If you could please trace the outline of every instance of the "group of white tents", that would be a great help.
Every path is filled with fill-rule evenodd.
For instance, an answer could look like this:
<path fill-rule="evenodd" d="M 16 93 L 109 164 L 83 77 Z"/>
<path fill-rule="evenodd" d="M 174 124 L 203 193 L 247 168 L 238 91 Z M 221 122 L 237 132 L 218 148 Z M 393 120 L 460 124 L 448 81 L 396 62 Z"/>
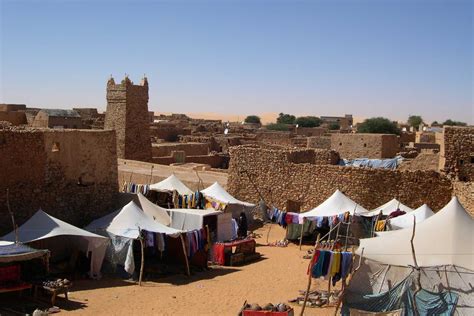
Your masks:
<path fill-rule="evenodd" d="M 90 271 L 91 277 L 99 277 L 104 257 L 106 257 L 115 263 L 119 262 L 123 264 L 127 272 L 133 273 L 135 266 L 133 259 L 133 241 L 140 237 L 141 231 L 164 234 L 169 237 L 178 238 L 184 232 L 203 228 L 204 218 L 208 216 L 216 216 L 218 229 L 217 234 L 217 240 L 229 240 L 232 236 L 232 213 L 218 211 L 210 209 L 205 210 L 191 209 L 168 209 L 162 208 L 148 200 L 145 196 L 138 194 L 137 202 L 131 201 L 120 209 L 105 216 L 95 220 L 83 229 L 74 226 L 56 218 L 40 210 L 16 230 L 1 238 L 2 240 L 12 242 L 17 241 L 27 244 L 41 241 L 41 246 L 50 250 L 53 256 L 60 252 L 81 251 L 89 257 L 91 262 Z M 253 207 L 253 204 L 240 201 L 234 198 L 216 182 L 208 188 L 202 191 L 203 195 L 224 204 L 242 209 Z M 161 182 L 151 185 L 151 189 L 161 191 L 177 191 L 181 194 L 192 194 L 191 190 L 184 185 L 176 176 L 172 175 Z"/>
<path fill-rule="evenodd" d="M 370 211 L 365 209 L 338 190 L 315 209 L 300 214 L 300 220 L 324 216 L 334 216 L 349 212 L 353 215 L 372 217 L 382 214 L 387 216 L 398 209 L 407 213 L 389 220 L 392 231 L 378 232 L 376 237 L 360 239 L 360 244 L 356 252 L 361 259 L 361 266 L 351 281 L 344 296 L 343 315 L 349 315 L 351 310 L 356 309 L 371 312 L 389 312 L 395 310 L 404 310 L 406 315 L 414 315 L 413 309 L 417 307 L 419 314 L 440 315 L 452 315 L 455 310 L 457 315 L 471 315 L 474 311 L 474 220 L 455 197 L 435 214 L 425 203 L 416 209 L 412 209 L 394 199 Z M 413 248 L 411 241 L 413 237 Z"/>

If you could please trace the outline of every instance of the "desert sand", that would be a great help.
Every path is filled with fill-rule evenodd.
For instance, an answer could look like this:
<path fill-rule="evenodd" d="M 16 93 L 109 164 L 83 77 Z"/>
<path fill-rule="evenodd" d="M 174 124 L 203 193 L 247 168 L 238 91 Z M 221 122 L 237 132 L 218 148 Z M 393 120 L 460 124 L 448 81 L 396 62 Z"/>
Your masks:
<path fill-rule="evenodd" d="M 302 258 L 309 246 L 303 246 L 303 251 L 299 250 L 297 245 L 291 244 L 286 247 L 272 247 L 266 246 L 268 225 L 257 230 L 257 251 L 263 255 L 264 259 L 238 267 L 226 267 L 212 266 L 212 271 L 197 272 L 190 277 L 184 275 L 175 275 L 151 281 L 147 280 L 141 287 L 134 283 L 114 278 L 107 278 L 97 281 L 77 281 L 69 296 L 70 303 L 58 299 L 58 304 L 63 308 L 60 314 L 93 315 L 236 315 L 245 300 L 251 303 L 257 303 L 262 306 L 270 302 L 274 304 L 281 302 L 287 303 L 288 299 L 298 296 L 298 291 L 306 288 L 307 280 L 306 270 L 309 260 Z M 304 315 L 334 315 L 334 308 L 307 308 Z M 270 232 L 269 242 L 280 240 L 284 237 L 285 230 L 274 224 Z M 327 282 L 320 280 L 313 281 L 313 289 L 327 287 Z M 295 316 L 300 314 L 300 306 L 293 306 L 295 310 Z"/>

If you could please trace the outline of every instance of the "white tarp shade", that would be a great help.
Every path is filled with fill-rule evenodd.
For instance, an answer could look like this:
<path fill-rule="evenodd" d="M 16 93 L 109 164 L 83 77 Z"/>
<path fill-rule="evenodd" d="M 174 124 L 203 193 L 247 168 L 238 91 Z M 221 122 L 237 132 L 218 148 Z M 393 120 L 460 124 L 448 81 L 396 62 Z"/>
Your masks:
<path fill-rule="evenodd" d="M 365 213 L 368 211 L 338 190 L 336 190 L 330 197 L 321 204 L 315 208 L 307 212 L 300 214 L 300 218 L 314 217 L 319 216 L 319 217 L 328 216 L 332 216 L 342 214 L 349 211 L 351 215 Z"/>
<path fill-rule="evenodd" d="M 210 186 L 200 192 L 207 198 L 213 199 L 225 204 L 235 204 L 252 207 L 254 206 L 254 204 L 246 202 L 241 201 L 237 199 L 228 193 L 219 183 L 216 182 Z"/>
<path fill-rule="evenodd" d="M 413 209 L 403 204 L 396 199 L 393 199 L 388 202 L 378 207 L 363 215 L 369 217 L 378 215 L 381 210 L 383 215 L 388 215 L 393 212 L 397 211 L 397 209 L 399 209 L 404 212 L 409 213 L 413 211 Z"/>
<path fill-rule="evenodd" d="M 199 229 L 203 228 L 204 217 L 209 216 L 219 216 L 223 212 L 212 210 L 186 209 L 167 209 L 170 215 L 171 219 L 171 227 L 179 230 L 188 231 Z"/>
<path fill-rule="evenodd" d="M 138 197 L 141 208 L 145 213 L 146 214 L 151 217 L 157 222 L 166 226 L 170 226 L 171 222 L 171 218 L 170 217 L 166 211 L 166 209 L 162 208 L 150 201 L 143 195 L 140 193 L 138 193 Z"/>
<path fill-rule="evenodd" d="M 449 203 L 436 214 L 416 225 L 416 231 L 414 241 L 414 245 L 418 266 L 423 267 L 449 265 L 456 265 L 467 269 L 474 270 L 474 221 L 461 205 L 456 197 L 453 197 Z M 410 240 L 412 236 L 412 228 L 407 228 L 385 234 L 379 237 L 365 239 L 361 239 L 357 253 L 360 255 L 361 250 L 364 249 L 364 257 L 374 260 L 381 263 L 400 266 L 405 266 L 414 265 Z"/>
<path fill-rule="evenodd" d="M 87 254 L 90 252 L 92 253 L 91 262 L 91 275 L 96 276 L 100 275 L 100 271 L 104 257 L 108 242 L 107 238 L 92 233 L 69 224 L 50 215 L 41 210 L 39 210 L 27 221 L 17 229 L 19 242 L 27 243 L 54 237 L 63 236 L 74 236 L 85 240 L 85 243 L 78 243 L 78 245 L 84 245 L 84 248 L 79 249 Z M 7 241 L 15 241 L 15 232 L 12 232 L 1 238 Z"/>
<path fill-rule="evenodd" d="M 139 230 L 143 230 L 148 232 L 163 233 L 167 235 L 171 235 L 173 237 L 178 237 L 181 232 L 173 228 L 165 226 L 154 220 L 143 212 L 135 202 L 131 201 L 120 210 L 115 217 L 111 218 L 111 215 L 106 216 L 106 220 L 101 218 L 91 223 L 87 228 L 99 226 L 97 222 L 101 223 L 107 232 L 118 236 L 135 239 L 139 238 Z M 108 223 L 107 220 L 111 220 Z"/>
<path fill-rule="evenodd" d="M 180 180 L 173 174 L 167 178 L 163 180 L 160 182 L 150 185 L 150 189 L 155 191 L 164 192 L 172 192 L 176 190 L 180 195 L 189 195 L 193 194 L 192 190 L 191 190 Z"/>
<path fill-rule="evenodd" d="M 425 220 L 435 214 L 426 204 L 424 204 L 412 212 L 406 214 L 401 216 L 399 216 L 389 220 L 392 231 L 410 227 L 414 226 L 413 225 L 413 216 L 417 224 Z M 381 235 L 392 232 L 390 230 L 385 232 L 377 232 L 377 235 L 381 236 Z"/>

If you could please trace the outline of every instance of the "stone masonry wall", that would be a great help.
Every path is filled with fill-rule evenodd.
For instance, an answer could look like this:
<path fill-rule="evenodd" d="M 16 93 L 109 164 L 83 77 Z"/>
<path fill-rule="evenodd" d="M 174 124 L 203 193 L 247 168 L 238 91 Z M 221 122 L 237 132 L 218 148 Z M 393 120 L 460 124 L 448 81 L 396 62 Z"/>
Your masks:
<path fill-rule="evenodd" d="M 474 181 L 474 127 L 444 127 L 444 141 L 440 149 L 440 170 L 447 174 L 449 176 L 464 181 Z"/>
<path fill-rule="evenodd" d="M 339 133 L 331 135 L 331 149 L 338 151 L 342 158 L 350 159 L 359 158 L 372 158 L 376 159 L 387 158 L 393 158 L 400 149 L 399 143 L 397 135 L 385 134 L 365 134 L 361 133 L 353 134 L 346 134 Z"/>
<path fill-rule="evenodd" d="M 468 210 L 472 217 L 474 217 L 474 182 L 468 182 L 454 181 L 453 183 L 454 195 L 456 195 L 461 203 L 464 207 L 467 211 Z"/>
<path fill-rule="evenodd" d="M 171 156 L 171 151 L 185 151 L 186 156 L 199 155 L 207 155 L 209 152 L 209 143 L 165 143 L 161 144 L 153 144 L 152 149 L 152 157 L 158 157 Z"/>
<path fill-rule="evenodd" d="M 9 199 L 11 207 L 18 225 L 24 222 L 40 208 L 50 214 L 74 225 L 83 226 L 91 221 L 112 211 L 118 206 L 115 205 L 117 190 L 117 162 L 115 136 L 114 131 L 47 130 L 6 130 L 0 131 L 0 234 L 8 233 L 12 228 L 6 205 L 6 191 L 9 190 Z"/>
<path fill-rule="evenodd" d="M 140 85 L 134 85 L 127 77 L 119 84 L 115 84 L 114 80 L 110 79 L 107 84 L 107 107 L 104 128 L 115 130 L 117 139 L 117 154 L 119 158 L 147 161 L 151 161 L 151 151 L 150 128 L 148 105 L 148 82 L 145 77 Z"/>
<path fill-rule="evenodd" d="M 369 209 L 379 206 L 395 197 L 410 207 L 418 207 L 426 202 L 433 210 L 438 210 L 450 200 L 452 192 L 452 186 L 450 180 L 434 171 L 401 172 L 388 170 L 346 167 L 331 165 L 320 165 L 308 163 L 296 163 L 290 162 L 288 152 L 284 150 L 270 150 L 253 147 L 238 146 L 231 148 L 230 153 L 231 157 L 229 169 L 228 191 L 239 199 L 255 203 L 259 201 L 259 196 L 249 178 L 248 174 L 261 193 L 269 204 L 284 208 L 289 200 L 296 201 L 302 204 L 302 210 L 308 210 L 318 205 L 326 199 L 338 188 L 358 203 Z"/>

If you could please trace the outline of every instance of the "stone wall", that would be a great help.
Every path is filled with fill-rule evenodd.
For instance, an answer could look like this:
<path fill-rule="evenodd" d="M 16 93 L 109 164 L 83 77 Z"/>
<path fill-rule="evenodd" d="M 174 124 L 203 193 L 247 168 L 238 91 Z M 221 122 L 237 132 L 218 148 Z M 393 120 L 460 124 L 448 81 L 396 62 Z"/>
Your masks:
<path fill-rule="evenodd" d="M 440 149 L 440 170 L 447 174 L 449 176 L 464 181 L 474 181 L 474 127 L 444 127 L 444 141 Z"/>
<path fill-rule="evenodd" d="M 435 132 L 419 131 L 417 132 L 416 133 L 415 142 L 418 143 L 435 143 L 436 141 L 436 134 Z"/>
<path fill-rule="evenodd" d="M 107 107 L 104 128 L 115 130 L 117 139 L 117 154 L 119 158 L 147 161 L 151 161 L 151 152 L 150 127 L 148 107 L 148 82 L 146 78 L 143 79 L 140 85 L 135 85 L 126 77 L 120 84 L 116 84 L 112 78 L 107 82 Z"/>
<path fill-rule="evenodd" d="M 16 126 L 24 124 L 27 124 L 27 120 L 25 112 L 19 111 L 21 112 L 8 112 L 0 111 L 0 121 L 6 121 L 11 123 L 12 125 Z"/>
<path fill-rule="evenodd" d="M 6 207 L 6 190 L 9 189 L 9 197 L 11 208 L 15 215 L 16 220 L 19 226 L 40 208 L 52 215 L 75 225 L 81 226 L 98 217 L 106 214 L 116 209 L 115 200 L 117 192 L 117 161 L 115 139 L 115 133 L 111 131 L 61 130 L 48 130 L 6 130 L 0 131 L 0 170 L 1 174 L 0 191 L 0 234 L 4 234 L 11 230 L 11 223 Z"/>
<path fill-rule="evenodd" d="M 452 186 L 450 180 L 434 171 L 427 171 L 405 172 L 377 169 L 346 167 L 325 164 L 297 163 L 291 162 L 291 151 L 281 150 L 271 150 L 252 147 L 239 146 L 231 148 L 230 153 L 231 157 L 229 169 L 228 189 L 230 193 L 239 199 L 251 202 L 258 202 L 259 196 L 247 174 L 248 174 L 268 203 L 284 209 L 289 200 L 301 203 L 303 210 L 308 210 L 318 205 L 326 199 L 337 189 L 341 190 L 351 198 L 368 209 L 376 208 L 394 197 L 411 207 L 418 207 L 426 202 L 433 210 L 438 210 L 451 200 Z"/>
<path fill-rule="evenodd" d="M 331 137 L 329 136 L 316 136 L 312 137 L 308 137 L 307 139 L 307 143 L 306 147 L 309 148 L 329 149 L 331 149 Z"/>
<path fill-rule="evenodd" d="M 207 155 L 209 152 L 209 143 L 164 143 L 160 144 L 152 144 L 152 157 L 160 157 L 171 156 L 171 151 L 185 151 L 186 156 L 199 155 Z"/>
<path fill-rule="evenodd" d="M 473 218 L 474 216 L 474 182 L 468 182 L 454 181 L 453 183 L 454 195 L 456 195 L 466 210 L 470 213 Z"/>
<path fill-rule="evenodd" d="M 336 133 L 331 135 L 331 149 L 338 151 L 342 158 L 350 159 L 359 158 L 372 158 L 376 159 L 387 158 L 392 158 L 399 152 L 400 148 L 398 137 L 397 135 L 389 134 L 365 134 L 361 133 L 351 134 Z"/>
<path fill-rule="evenodd" d="M 294 137 L 293 133 L 289 132 L 282 131 L 260 130 L 258 130 L 256 136 L 256 141 L 269 144 L 284 145 L 291 145 L 292 143 L 291 139 Z"/>
<path fill-rule="evenodd" d="M 325 134 L 327 130 L 326 128 L 316 127 L 300 127 L 296 128 L 296 134 L 299 135 L 303 135 L 308 137 L 315 136 L 321 136 Z"/>

